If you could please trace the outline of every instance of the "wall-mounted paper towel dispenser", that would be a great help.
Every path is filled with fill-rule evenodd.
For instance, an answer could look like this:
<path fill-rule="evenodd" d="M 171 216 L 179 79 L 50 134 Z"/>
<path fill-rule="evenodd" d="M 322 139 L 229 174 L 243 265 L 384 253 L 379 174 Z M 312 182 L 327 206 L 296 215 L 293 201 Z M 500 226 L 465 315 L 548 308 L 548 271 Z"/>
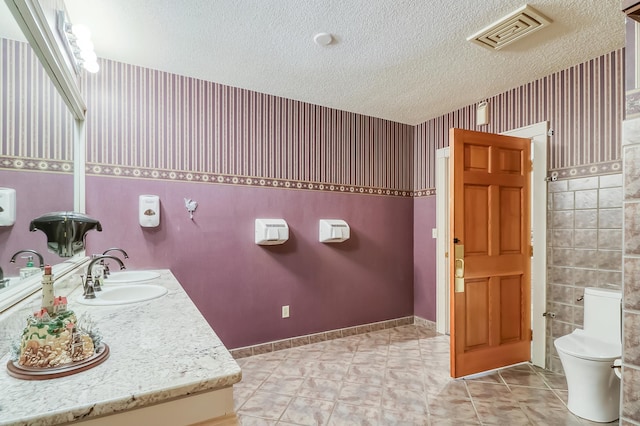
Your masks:
<path fill-rule="evenodd" d="M 284 219 L 255 219 L 255 243 L 259 245 L 277 245 L 282 244 L 288 240 L 289 236 L 289 229 L 287 223 Z"/>
<path fill-rule="evenodd" d="M 325 243 L 336 243 L 346 241 L 350 236 L 350 229 L 346 221 L 337 219 L 321 219 L 319 222 L 319 241 Z"/>
<path fill-rule="evenodd" d="M 0 226 L 11 226 L 15 223 L 16 219 L 16 193 L 15 189 L 9 188 L 0 188 Z"/>

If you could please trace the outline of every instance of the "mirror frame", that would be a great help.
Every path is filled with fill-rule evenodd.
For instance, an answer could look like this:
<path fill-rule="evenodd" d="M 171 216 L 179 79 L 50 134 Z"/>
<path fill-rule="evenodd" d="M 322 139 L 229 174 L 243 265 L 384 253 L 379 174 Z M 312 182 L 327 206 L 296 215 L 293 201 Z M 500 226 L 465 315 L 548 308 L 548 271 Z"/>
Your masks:
<path fill-rule="evenodd" d="M 8 7 L 39 60 L 74 117 L 73 145 L 74 149 L 74 170 L 73 174 L 74 190 L 74 210 L 84 214 L 86 210 L 85 197 L 85 158 L 86 150 L 85 146 L 86 134 L 85 122 L 86 104 L 81 94 L 75 75 L 57 34 L 51 27 L 55 28 L 56 22 L 56 10 L 64 7 L 64 0 L 4 0 Z M 6 298 L 0 301 L 0 313 L 41 289 L 40 273 L 25 280 L 24 284 L 17 286 L 15 291 L 6 294 Z M 53 266 L 53 272 L 56 276 L 56 281 L 75 270 L 89 260 L 84 251 Z M 47 4 L 44 9 L 42 3 Z"/>

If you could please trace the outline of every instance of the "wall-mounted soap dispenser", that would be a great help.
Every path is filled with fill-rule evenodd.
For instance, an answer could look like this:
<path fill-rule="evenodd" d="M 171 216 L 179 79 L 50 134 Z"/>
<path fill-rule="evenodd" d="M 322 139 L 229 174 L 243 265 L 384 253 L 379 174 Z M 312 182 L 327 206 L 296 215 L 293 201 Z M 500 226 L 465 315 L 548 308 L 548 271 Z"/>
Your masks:
<path fill-rule="evenodd" d="M 139 224 L 143 227 L 157 227 L 160 223 L 160 198 L 156 195 L 139 195 Z"/>
<path fill-rule="evenodd" d="M 15 189 L 9 188 L 0 188 L 0 226 L 11 226 L 15 223 L 16 217 L 16 193 Z"/>
<path fill-rule="evenodd" d="M 325 243 L 340 243 L 350 238 L 350 228 L 346 221 L 337 219 L 321 219 L 319 222 L 319 241 Z"/>
<path fill-rule="evenodd" d="M 255 219 L 255 243 L 259 245 L 277 245 L 285 243 L 289 237 L 289 229 L 287 223 L 284 219 Z"/>

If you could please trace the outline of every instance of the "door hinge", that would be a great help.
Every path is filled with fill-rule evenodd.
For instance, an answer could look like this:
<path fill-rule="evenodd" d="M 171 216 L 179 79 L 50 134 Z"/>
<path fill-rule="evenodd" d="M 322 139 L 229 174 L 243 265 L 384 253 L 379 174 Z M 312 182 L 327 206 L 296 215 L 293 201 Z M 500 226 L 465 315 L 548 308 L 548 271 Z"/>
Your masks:
<path fill-rule="evenodd" d="M 530 251 L 529 249 L 530 255 L 529 253 L 530 257 L 533 257 L 533 247 L 534 246 L 530 245 Z"/>
<path fill-rule="evenodd" d="M 533 331 L 534 330 L 530 329 L 530 339 L 532 342 L 533 338 Z"/>

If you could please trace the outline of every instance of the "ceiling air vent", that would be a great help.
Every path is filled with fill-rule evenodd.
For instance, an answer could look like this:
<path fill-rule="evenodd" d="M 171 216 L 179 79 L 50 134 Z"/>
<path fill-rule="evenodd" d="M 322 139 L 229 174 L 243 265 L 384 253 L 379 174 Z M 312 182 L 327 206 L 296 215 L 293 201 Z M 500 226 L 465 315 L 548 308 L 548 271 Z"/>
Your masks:
<path fill-rule="evenodd" d="M 498 50 L 509 44 L 550 24 L 552 21 L 541 14 L 530 6 L 526 4 L 524 6 L 494 23 L 466 39 L 467 40 L 493 50 Z"/>

